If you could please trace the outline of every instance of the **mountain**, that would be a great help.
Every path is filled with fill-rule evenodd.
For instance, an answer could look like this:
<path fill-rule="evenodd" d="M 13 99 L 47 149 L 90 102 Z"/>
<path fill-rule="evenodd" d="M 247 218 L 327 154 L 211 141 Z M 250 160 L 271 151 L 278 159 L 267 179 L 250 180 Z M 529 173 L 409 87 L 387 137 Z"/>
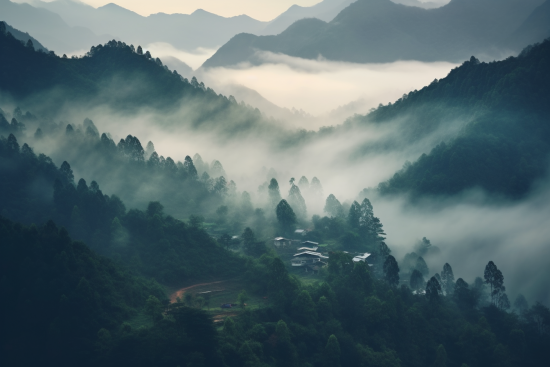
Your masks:
<path fill-rule="evenodd" d="M 158 13 L 145 17 L 112 3 L 96 9 L 86 4 L 70 0 L 57 0 L 51 2 L 35 1 L 31 3 L 35 6 L 47 9 L 58 14 L 70 25 L 81 25 L 87 27 L 97 33 L 107 33 L 131 43 L 144 45 L 155 42 L 167 42 L 180 49 L 192 50 L 199 47 L 208 48 L 216 48 L 226 43 L 233 36 L 242 32 L 263 35 L 270 35 L 280 33 L 294 22 L 303 18 L 318 18 L 329 22 L 343 9 L 356 0 L 325 0 L 310 7 L 293 6 L 270 22 L 261 22 L 244 15 L 225 18 L 199 9 L 191 14 L 170 14 Z"/>
<path fill-rule="evenodd" d="M 250 34 L 240 34 L 234 37 L 203 64 L 204 67 L 227 66 L 245 62 L 260 64 L 264 62 L 258 51 L 265 51 L 309 59 L 321 57 L 331 60 L 363 63 L 370 62 L 390 62 L 398 60 L 441 61 L 459 62 L 475 54 L 482 54 L 492 57 L 501 56 L 503 51 L 499 46 L 502 39 L 516 30 L 543 0 L 453 0 L 445 6 L 435 9 L 425 9 L 397 4 L 387 0 L 359 0 L 343 10 L 331 21 L 327 23 L 317 19 L 304 19 L 296 22 L 277 36 L 254 36 Z"/>
<path fill-rule="evenodd" d="M 242 32 L 257 33 L 267 24 L 244 15 L 225 18 L 200 9 L 190 14 L 170 14 L 158 13 L 145 17 L 115 4 L 111 3 L 96 9 L 86 4 L 69 0 L 58 0 L 50 2 L 36 1 L 32 3 L 35 7 L 43 8 L 58 14 L 69 24 L 73 26 L 81 25 L 90 29 L 98 34 L 109 34 L 130 43 L 143 46 L 156 42 L 166 42 L 179 49 L 192 50 L 200 47 L 205 48 L 216 48 L 225 43 L 234 35 Z M 84 44 L 80 47 L 87 48 L 92 44 Z"/>
<path fill-rule="evenodd" d="M 68 104 L 77 104 L 83 108 L 105 105 L 126 113 L 137 114 L 140 108 L 151 108 L 166 112 L 174 112 L 188 105 L 196 104 L 196 109 L 186 111 L 190 115 L 184 121 L 193 127 L 209 126 L 235 133 L 249 131 L 255 127 L 269 130 L 277 126 L 265 123 L 259 111 L 239 104 L 215 92 L 194 78 L 190 81 L 165 67 L 160 59 L 151 57 L 150 53 L 140 54 L 141 49 L 136 50 L 122 42 L 112 41 L 104 45 L 95 46 L 82 58 L 63 58 L 48 54 L 37 52 L 24 46 L 16 39 L 3 34 L 0 38 L 0 54 L 11 56 L 4 60 L 0 72 L 0 88 L 21 103 L 36 107 L 36 112 L 54 114 Z M 121 88 L 132 84 L 133 88 Z M 57 93 L 49 93 L 54 89 Z M 43 103 L 46 99 L 51 103 Z"/>
<path fill-rule="evenodd" d="M 441 1 L 427 2 L 422 2 L 418 0 L 390 0 L 393 2 L 397 4 L 402 4 L 402 5 L 418 7 L 427 9 L 431 9 L 440 7 L 450 2 L 445 0 Z"/>
<path fill-rule="evenodd" d="M 109 36 L 98 36 L 89 29 L 77 24 L 73 26 L 69 26 L 60 16 L 45 9 L 36 8 L 26 3 L 19 4 L 6 0 L 0 0 L 0 12 L 2 19 L 12 26 L 18 29 L 22 29 L 31 34 L 40 35 L 40 40 L 44 47 L 60 54 L 67 53 L 71 53 L 89 48 L 92 45 L 107 41 Z"/>
<path fill-rule="evenodd" d="M 487 192 L 512 198 L 523 198 L 548 172 L 548 160 L 550 156 L 550 105 L 547 100 L 550 93 L 550 39 L 539 44 L 528 47 L 517 57 L 511 57 L 499 62 L 483 63 L 473 57 L 450 73 L 447 77 L 433 83 L 419 91 L 411 92 L 393 104 L 380 107 L 365 117 L 359 119 L 359 123 L 381 124 L 401 120 L 405 121 L 402 133 L 408 135 L 411 140 L 416 140 L 439 129 L 450 129 L 459 121 L 466 121 L 456 137 L 440 144 L 411 164 L 407 164 L 389 180 L 378 185 L 381 194 L 409 194 L 414 197 L 436 195 L 453 195 L 469 189 L 481 188 Z"/>
<path fill-rule="evenodd" d="M 306 18 L 316 18 L 329 23 L 337 14 L 356 0 L 324 0 L 319 3 L 309 7 L 304 7 L 297 5 L 293 5 L 286 11 L 268 23 L 262 31 L 257 34 L 259 35 L 276 35 L 282 32 L 296 21 Z"/>
<path fill-rule="evenodd" d="M 510 38 L 505 40 L 505 44 L 511 48 L 516 49 L 525 45 L 537 42 L 550 36 L 550 0 L 547 1 L 534 10 L 532 13 L 516 31 Z"/>
<path fill-rule="evenodd" d="M 170 70 L 174 70 L 176 71 L 185 78 L 189 78 L 189 79 L 193 77 L 193 69 L 188 65 L 177 58 L 169 56 L 168 57 L 164 56 L 162 60 L 163 64 L 167 66 Z"/>
<path fill-rule="evenodd" d="M 34 50 L 39 51 L 48 52 L 48 50 L 38 41 L 32 37 L 27 33 L 24 33 L 12 27 L 8 24 L 4 22 L 0 21 L 0 27 L 5 26 L 4 30 L 11 33 L 15 38 L 21 41 L 25 44 L 26 44 L 30 39 L 33 44 Z"/>

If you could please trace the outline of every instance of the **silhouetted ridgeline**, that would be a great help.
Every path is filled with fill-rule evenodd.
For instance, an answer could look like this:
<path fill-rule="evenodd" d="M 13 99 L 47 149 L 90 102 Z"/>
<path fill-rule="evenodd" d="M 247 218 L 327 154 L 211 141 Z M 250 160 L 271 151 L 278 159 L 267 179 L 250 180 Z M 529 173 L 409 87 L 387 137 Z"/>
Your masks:
<path fill-rule="evenodd" d="M 0 72 L 0 84 L 2 91 L 9 93 L 14 99 L 29 106 L 34 106 L 37 113 L 54 115 L 67 105 L 78 105 L 84 108 L 101 105 L 111 107 L 121 112 L 138 114 L 144 107 L 168 113 L 184 109 L 188 112 L 184 123 L 189 127 L 213 126 L 227 132 L 238 132 L 248 129 L 257 128 L 280 131 L 276 124 L 266 124 L 258 110 L 239 104 L 233 99 L 218 95 L 211 89 L 206 87 L 194 78 L 190 81 L 164 67 L 159 59 L 153 59 L 149 53 L 142 54 L 141 47 L 136 49 L 121 42 L 111 41 L 105 45 L 93 46 L 88 54 L 81 58 L 58 57 L 52 53 L 38 52 L 5 33 L 0 35 L 0 51 L 2 55 L 2 68 Z"/>
<path fill-rule="evenodd" d="M 537 29 L 542 28 L 540 32 L 519 37 L 525 44 L 512 47 L 506 41 L 544 0 L 453 0 L 445 6 L 435 9 L 424 9 L 394 3 L 389 0 L 358 0 L 344 9 L 329 23 L 313 18 L 296 21 L 283 32 L 275 36 L 257 36 L 250 34 L 238 34 L 218 50 L 202 67 L 232 66 L 242 62 L 257 64 L 268 62 L 255 52 L 268 51 L 308 59 L 316 59 L 320 56 L 329 60 L 362 63 L 379 63 L 406 60 L 459 62 L 474 54 L 483 54 L 489 57 L 498 57 L 511 51 L 518 51 L 526 44 L 540 41 L 550 35 L 543 24 L 537 24 Z"/>

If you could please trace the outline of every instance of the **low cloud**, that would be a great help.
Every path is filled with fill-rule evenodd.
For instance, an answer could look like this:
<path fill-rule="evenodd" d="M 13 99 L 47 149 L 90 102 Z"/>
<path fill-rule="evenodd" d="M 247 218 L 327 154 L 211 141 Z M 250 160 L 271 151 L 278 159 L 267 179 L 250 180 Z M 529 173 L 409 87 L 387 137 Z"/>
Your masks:
<path fill-rule="evenodd" d="M 360 99 L 363 112 L 382 103 L 393 102 L 409 91 L 421 88 L 435 79 L 444 77 L 457 65 L 445 62 L 428 63 L 413 61 L 401 61 L 384 64 L 362 64 L 328 61 L 323 59 L 311 60 L 264 52 L 260 55 L 267 63 L 260 66 L 243 64 L 236 68 L 214 68 L 202 71 L 200 75 L 208 86 L 239 84 L 257 91 L 263 96 L 280 107 L 301 109 L 311 114 L 319 116 Z"/>
<path fill-rule="evenodd" d="M 176 58 L 188 65 L 195 70 L 198 68 L 218 50 L 200 47 L 192 51 L 186 51 L 178 49 L 166 42 L 156 42 L 147 45 L 143 51 L 149 51 L 156 58 L 161 58 L 170 56 Z"/>
<path fill-rule="evenodd" d="M 523 201 L 515 202 L 497 200 L 480 191 L 474 190 L 452 199 L 428 199 L 413 206 L 403 198 L 390 200 L 377 198 L 373 202 L 376 215 L 380 217 L 388 236 L 387 241 L 399 262 L 407 252 L 412 252 L 414 243 L 423 237 L 430 239 L 432 244 L 441 248 L 441 256 L 426 258 L 431 275 L 440 271 L 447 261 L 452 266 L 456 279 L 461 277 L 471 284 L 477 276 L 483 277 L 484 268 L 489 261 L 493 261 L 503 273 L 508 295 L 512 302 L 519 293 L 525 295 L 532 302 L 539 301 L 550 305 L 550 290 L 547 285 L 550 274 L 548 263 L 550 256 L 550 228 L 547 224 L 550 213 L 550 208 L 547 204 L 550 199 L 550 180 L 541 181 L 530 197 Z"/>

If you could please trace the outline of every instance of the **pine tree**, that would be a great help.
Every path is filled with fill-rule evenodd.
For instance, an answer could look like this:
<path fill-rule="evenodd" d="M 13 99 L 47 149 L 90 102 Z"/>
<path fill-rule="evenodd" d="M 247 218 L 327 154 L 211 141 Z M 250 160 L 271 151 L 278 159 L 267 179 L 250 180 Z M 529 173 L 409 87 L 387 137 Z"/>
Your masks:
<path fill-rule="evenodd" d="M 417 270 L 416 269 L 411 273 L 410 282 L 410 288 L 414 291 L 419 292 L 424 288 L 425 282 L 423 275 Z"/>
<path fill-rule="evenodd" d="M 198 173 L 193 163 L 193 161 L 190 156 L 186 156 L 185 159 L 183 166 L 185 177 L 186 177 L 193 180 L 197 180 L 198 178 Z"/>
<path fill-rule="evenodd" d="M 490 288 L 491 300 L 492 304 L 498 307 L 500 299 L 505 290 L 505 288 L 503 284 L 504 280 L 502 273 L 492 261 L 489 261 L 485 269 L 484 274 L 485 283 L 489 284 Z"/>
<path fill-rule="evenodd" d="M 273 208 L 275 208 L 280 202 L 282 198 L 280 192 L 278 183 L 276 179 L 272 178 L 269 183 L 268 190 L 270 201 Z"/>
<path fill-rule="evenodd" d="M 433 367 L 446 367 L 447 365 L 447 354 L 445 349 L 443 345 L 439 345 L 436 354 L 436 358 L 434 362 Z"/>
<path fill-rule="evenodd" d="M 293 184 L 292 185 L 289 192 L 288 198 L 288 202 L 294 210 L 296 214 L 299 218 L 305 219 L 307 215 L 307 210 L 305 201 L 301 194 L 299 187 Z"/>
<path fill-rule="evenodd" d="M 339 200 L 332 194 L 330 194 L 327 198 L 325 203 L 324 212 L 328 214 L 329 216 L 334 217 L 343 217 L 344 215 L 344 211 L 342 206 Z"/>
<path fill-rule="evenodd" d="M 443 270 L 441 273 L 441 283 L 443 290 L 444 291 L 446 295 L 451 295 L 454 289 L 454 275 L 451 266 L 447 263 L 443 266 Z"/>
<path fill-rule="evenodd" d="M 399 268 L 397 262 L 393 256 L 389 255 L 384 263 L 383 267 L 384 275 L 384 279 L 392 286 L 396 287 L 399 283 Z"/>
<path fill-rule="evenodd" d="M 422 257 L 418 257 L 416 261 L 415 268 L 417 270 L 424 276 L 428 276 L 429 274 L 429 269 L 426 263 Z"/>
<path fill-rule="evenodd" d="M 325 366 L 330 367 L 337 367 L 341 366 L 340 355 L 341 357 L 341 351 L 339 343 L 335 335 L 333 333 L 328 339 L 327 343 L 323 352 L 324 362 Z"/>
<path fill-rule="evenodd" d="M 282 199 L 279 203 L 276 208 L 276 215 L 282 232 L 288 235 L 292 232 L 296 223 L 296 215 L 291 207 L 286 200 Z"/>
<path fill-rule="evenodd" d="M 439 300 L 439 296 L 442 292 L 441 287 L 439 283 L 435 277 L 431 277 L 426 286 L 426 296 L 430 302 L 434 302 Z"/>

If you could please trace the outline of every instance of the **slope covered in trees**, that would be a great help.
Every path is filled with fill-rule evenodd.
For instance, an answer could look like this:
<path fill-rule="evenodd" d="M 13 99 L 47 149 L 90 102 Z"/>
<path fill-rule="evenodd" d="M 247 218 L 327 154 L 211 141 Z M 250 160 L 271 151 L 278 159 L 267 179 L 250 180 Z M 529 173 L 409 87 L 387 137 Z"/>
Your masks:
<path fill-rule="evenodd" d="M 111 41 L 105 45 L 94 46 L 87 55 L 81 58 L 58 57 L 51 53 L 46 54 L 25 46 L 4 32 L 0 37 L 0 53 L 3 67 L 0 71 L 0 82 L 1 90 L 9 94 L 18 102 L 34 108 L 40 113 L 54 115 L 67 105 L 78 105 L 82 108 L 89 108 L 101 105 L 108 106 L 122 113 L 138 113 L 144 108 L 151 108 L 158 112 L 168 113 L 184 109 L 187 113 L 184 121 L 186 126 L 198 128 L 207 125 L 228 132 L 236 133 L 246 129 L 259 128 L 267 130 L 278 129 L 275 124 L 266 124 L 259 111 L 236 103 L 234 99 L 218 95 L 211 89 L 206 87 L 194 78 L 190 81 L 164 67 L 159 59 L 153 59 L 148 51 L 144 55 L 142 49 L 121 42 Z"/>
<path fill-rule="evenodd" d="M 63 366 L 80 365 L 95 365 L 98 351 L 110 335 L 108 330 L 114 330 L 144 307 L 148 297 L 153 296 L 165 301 L 164 290 L 155 282 L 137 278 L 111 261 L 94 253 L 85 244 L 71 240 L 66 230 L 58 227 L 50 220 L 43 226 L 24 227 L 0 216 L 0 286 L 3 297 L 0 307 L 0 342 L 2 349 L 0 360 L 4 366 L 26 366 L 44 364 Z"/>
<path fill-rule="evenodd" d="M 49 52 L 48 51 L 42 44 L 27 33 L 24 33 L 12 27 L 8 24 L 6 22 L 0 21 L 3 25 L 3 26 L 0 23 L 0 28 L 4 27 L 4 32 L 9 32 L 17 39 L 21 41 L 26 45 L 30 39 L 30 41 L 31 41 L 35 50 L 41 50 L 45 52 Z"/>
<path fill-rule="evenodd" d="M 66 161 L 58 169 L 48 157 L 42 154 L 37 157 L 27 143 L 20 148 L 15 136 L 10 134 L 8 138 L 0 138 L 0 171 L 5 179 L 0 182 L 0 214 L 25 223 L 42 223 L 51 218 L 68 229 L 74 238 L 85 241 L 97 252 L 120 260 L 133 270 L 166 283 L 178 283 L 188 279 L 210 276 L 230 276 L 236 274 L 241 260 L 231 253 L 221 248 L 201 227 L 201 220 L 197 217 L 187 224 L 165 214 L 162 205 L 157 202 L 150 202 L 146 211 L 134 209 L 128 211 L 122 201 L 116 196 L 104 195 L 97 182 L 93 181 L 88 185 L 82 178 L 75 183 L 73 171 Z"/>
<path fill-rule="evenodd" d="M 389 0 L 359 0 L 344 9 L 330 22 L 326 23 L 318 19 L 304 19 L 294 23 L 279 35 L 258 37 L 250 34 L 239 34 L 219 49 L 216 54 L 204 63 L 203 67 L 229 66 L 244 62 L 259 64 L 265 62 L 255 51 L 266 51 L 309 59 L 316 59 L 320 56 L 330 60 L 363 63 L 376 63 L 403 60 L 438 61 L 458 62 L 478 53 L 499 56 L 510 49 L 502 46 L 502 41 L 511 35 L 543 0 L 454 0 L 441 8 L 433 9 L 423 9 L 394 3 Z"/>
<path fill-rule="evenodd" d="M 511 57 L 501 62 L 481 63 L 474 58 L 455 69 L 445 78 L 434 82 L 429 86 L 406 95 L 395 103 L 380 107 L 365 117 L 358 119 L 360 123 L 383 123 L 400 119 L 405 121 L 403 130 L 409 139 L 418 139 L 436 130 L 449 128 L 458 121 L 468 122 L 456 138 L 438 145 L 428 154 L 423 154 L 413 165 L 408 164 L 388 181 L 380 184 L 379 191 L 384 194 L 408 192 L 414 195 L 432 194 L 437 195 L 455 194 L 465 189 L 479 187 L 493 193 L 503 194 L 510 197 L 520 197 L 528 192 L 532 184 L 547 172 L 547 161 L 550 150 L 550 105 L 548 101 L 550 77 L 549 69 L 550 57 L 550 40 L 527 48 L 517 57 Z"/>

